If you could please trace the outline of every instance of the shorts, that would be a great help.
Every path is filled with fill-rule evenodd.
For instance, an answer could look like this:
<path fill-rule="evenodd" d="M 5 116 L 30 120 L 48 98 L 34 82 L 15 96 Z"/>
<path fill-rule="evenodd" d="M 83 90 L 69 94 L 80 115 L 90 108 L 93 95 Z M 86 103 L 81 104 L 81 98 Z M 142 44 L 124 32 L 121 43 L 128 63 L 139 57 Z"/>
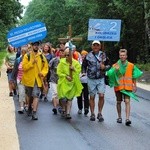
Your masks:
<path fill-rule="evenodd" d="M 38 98 L 40 94 L 40 90 L 41 91 L 39 87 L 38 88 L 37 83 L 35 83 L 34 87 L 30 87 L 26 86 L 25 89 L 25 91 L 28 97 Z"/>
<path fill-rule="evenodd" d="M 58 98 L 57 89 L 57 84 L 53 82 L 50 82 L 50 84 L 51 96 L 52 100 L 54 98 Z"/>
<path fill-rule="evenodd" d="M 19 98 L 19 102 L 25 102 L 25 86 L 23 84 L 19 83 L 17 83 L 18 90 Z"/>
<path fill-rule="evenodd" d="M 115 91 L 116 99 L 118 101 L 122 101 L 126 99 L 130 99 L 130 97 L 124 94 L 119 91 Z"/>
<path fill-rule="evenodd" d="M 88 88 L 90 96 L 95 96 L 97 94 L 104 94 L 105 92 L 106 86 L 104 80 L 104 78 L 96 79 L 92 79 L 88 78 L 87 80 Z"/>
<path fill-rule="evenodd" d="M 11 81 L 13 81 L 12 76 L 12 72 L 8 72 L 10 73 L 7 73 L 9 83 Z"/>

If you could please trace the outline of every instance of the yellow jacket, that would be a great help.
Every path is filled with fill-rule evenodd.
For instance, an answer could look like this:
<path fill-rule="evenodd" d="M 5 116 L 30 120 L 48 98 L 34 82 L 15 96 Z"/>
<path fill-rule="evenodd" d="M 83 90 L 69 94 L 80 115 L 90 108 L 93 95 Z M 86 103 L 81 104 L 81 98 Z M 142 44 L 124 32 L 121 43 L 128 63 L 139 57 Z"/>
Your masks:
<path fill-rule="evenodd" d="M 35 81 L 37 82 L 38 87 L 42 87 L 42 83 L 41 79 L 38 74 L 39 73 L 43 73 L 41 74 L 45 77 L 47 75 L 48 71 L 48 63 L 44 55 L 40 56 L 41 54 L 39 51 L 35 56 L 34 52 L 30 52 L 29 54 L 25 54 L 25 55 L 22 62 L 23 74 L 22 80 L 22 84 L 26 85 L 24 86 L 34 87 Z M 34 60 L 34 56 L 37 62 L 37 63 L 32 64 L 34 63 L 32 63 Z"/>

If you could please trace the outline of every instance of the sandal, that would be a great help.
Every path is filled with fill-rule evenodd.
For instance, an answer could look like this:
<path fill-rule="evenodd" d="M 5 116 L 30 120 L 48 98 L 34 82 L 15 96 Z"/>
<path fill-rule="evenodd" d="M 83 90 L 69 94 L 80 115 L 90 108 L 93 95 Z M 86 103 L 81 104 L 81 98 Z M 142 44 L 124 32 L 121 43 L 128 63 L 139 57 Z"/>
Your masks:
<path fill-rule="evenodd" d="M 117 123 L 122 123 L 122 118 L 118 118 L 117 121 Z"/>
<path fill-rule="evenodd" d="M 67 114 L 66 117 L 66 119 L 71 119 L 71 118 L 70 114 Z"/>
<path fill-rule="evenodd" d="M 125 121 L 126 126 L 130 126 L 131 122 L 129 119 L 126 119 L 126 123 Z"/>
<path fill-rule="evenodd" d="M 97 118 L 99 121 L 99 122 L 103 122 L 104 120 L 104 119 L 101 113 L 98 113 Z"/>
<path fill-rule="evenodd" d="M 92 114 L 90 117 L 91 122 L 92 121 L 95 121 L 95 114 Z"/>

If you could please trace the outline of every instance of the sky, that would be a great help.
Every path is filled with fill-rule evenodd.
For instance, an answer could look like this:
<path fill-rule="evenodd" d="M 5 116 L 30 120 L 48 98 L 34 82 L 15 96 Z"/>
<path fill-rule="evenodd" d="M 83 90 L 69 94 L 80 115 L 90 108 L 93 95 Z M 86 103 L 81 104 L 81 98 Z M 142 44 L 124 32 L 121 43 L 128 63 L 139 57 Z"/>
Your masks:
<path fill-rule="evenodd" d="M 22 5 L 27 6 L 30 1 L 33 1 L 31 0 L 19 0 Z"/>
<path fill-rule="evenodd" d="M 29 2 L 33 0 L 19 0 L 19 1 L 22 5 L 26 7 L 29 3 Z M 23 12 L 22 16 L 24 16 L 25 10 L 27 9 L 24 9 Z"/>

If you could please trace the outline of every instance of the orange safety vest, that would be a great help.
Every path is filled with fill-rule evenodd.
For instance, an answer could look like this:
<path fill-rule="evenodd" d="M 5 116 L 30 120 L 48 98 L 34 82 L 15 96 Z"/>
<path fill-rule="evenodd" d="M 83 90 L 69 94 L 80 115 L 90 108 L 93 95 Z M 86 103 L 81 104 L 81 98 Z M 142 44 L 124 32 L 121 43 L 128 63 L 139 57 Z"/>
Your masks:
<path fill-rule="evenodd" d="M 115 91 L 126 90 L 132 91 L 133 89 L 133 85 L 132 74 L 134 66 L 135 65 L 129 62 L 128 63 L 126 69 L 126 71 L 124 75 L 119 78 L 119 86 L 115 87 L 114 88 Z"/>

